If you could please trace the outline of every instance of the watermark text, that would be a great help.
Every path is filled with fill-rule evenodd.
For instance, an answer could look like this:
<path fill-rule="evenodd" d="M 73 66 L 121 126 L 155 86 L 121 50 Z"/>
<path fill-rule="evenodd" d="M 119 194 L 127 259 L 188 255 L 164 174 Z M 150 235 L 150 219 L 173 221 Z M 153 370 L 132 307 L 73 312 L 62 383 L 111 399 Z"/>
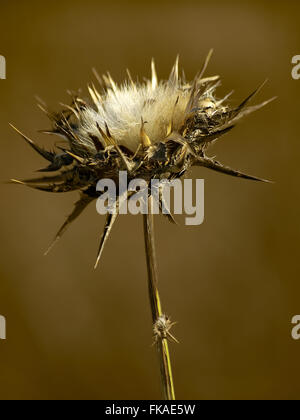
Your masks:
<path fill-rule="evenodd" d="M 292 64 L 296 64 L 295 65 L 292 69 L 292 77 L 295 81 L 296 80 L 300 79 L 300 55 L 294 55 L 292 59 Z"/>
<path fill-rule="evenodd" d="M 175 179 L 170 181 L 166 179 L 152 179 L 150 183 L 138 178 L 131 180 L 128 184 L 128 176 L 126 171 L 120 171 L 119 176 L 118 185 L 111 179 L 102 179 L 97 184 L 97 191 L 101 193 L 96 206 L 99 214 L 104 215 L 108 213 L 115 214 L 130 214 L 134 215 L 143 214 L 169 214 L 172 212 L 177 215 L 182 214 L 186 214 L 185 221 L 185 225 L 199 225 L 203 223 L 204 219 L 204 179 L 198 179 L 194 180 L 190 179 Z M 149 208 L 149 195 L 152 195 L 152 208 Z M 170 197 L 173 196 L 173 201 Z"/>
<path fill-rule="evenodd" d="M 6 60 L 4 56 L 0 55 L 0 79 L 4 80 L 5 78 L 6 80 Z"/>
<path fill-rule="evenodd" d="M 292 319 L 291 323 L 296 325 L 292 328 L 291 334 L 293 339 L 295 340 L 299 340 L 300 338 L 300 315 L 295 315 Z"/>
<path fill-rule="evenodd" d="M 6 320 L 4 316 L 0 315 L 0 340 L 6 340 Z"/>

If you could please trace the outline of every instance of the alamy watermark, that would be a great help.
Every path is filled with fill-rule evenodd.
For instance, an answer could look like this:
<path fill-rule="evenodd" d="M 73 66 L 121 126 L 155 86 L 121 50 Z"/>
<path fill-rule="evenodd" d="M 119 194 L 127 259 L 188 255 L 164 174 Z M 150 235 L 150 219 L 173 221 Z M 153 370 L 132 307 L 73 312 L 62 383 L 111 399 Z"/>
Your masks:
<path fill-rule="evenodd" d="M 296 325 L 292 328 L 291 334 L 293 339 L 296 340 L 300 340 L 300 315 L 295 315 L 292 319 L 291 323 Z"/>
<path fill-rule="evenodd" d="M 118 187 L 112 179 L 102 179 L 97 184 L 97 191 L 102 193 L 97 202 L 97 210 L 99 214 L 104 215 L 108 213 L 115 214 L 130 214 L 134 215 L 151 213 L 158 214 L 161 212 L 169 215 L 171 211 L 175 214 L 186 214 L 185 225 L 199 225 L 203 223 L 204 219 L 204 179 L 195 179 L 195 186 L 193 179 L 177 179 L 170 181 L 166 180 L 152 179 L 149 185 L 145 180 L 136 178 L 132 180 L 128 183 L 128 175 L 126 171 L 119 171 Z M 153 198 L 152 203 L 152 209 L 148 208 L 148 197 L 150 193 Z M 171 191 L 173 191 L 173 204 L 171 207 Z M 195 198 L 193 193 L 195 190 Z"/>
<path fill-rule="evenodd" d="M 0 340 L 5 340 L 6 338 L 6 320 L 4 316 L 0 315 Z"/>
<path fill-rule="evenodd" d="M 295 65 L 292 69 L 292 77 L 295 81 L 296 80 L 300 79 L 300 55 L 294 55 L 292 59 L 292 64 L 296 64 Z"/>
<path fill-rule="evenodd" d="M 0 79 L 6 79 L 6 60 L 4 56 L 0 55 Z"/>

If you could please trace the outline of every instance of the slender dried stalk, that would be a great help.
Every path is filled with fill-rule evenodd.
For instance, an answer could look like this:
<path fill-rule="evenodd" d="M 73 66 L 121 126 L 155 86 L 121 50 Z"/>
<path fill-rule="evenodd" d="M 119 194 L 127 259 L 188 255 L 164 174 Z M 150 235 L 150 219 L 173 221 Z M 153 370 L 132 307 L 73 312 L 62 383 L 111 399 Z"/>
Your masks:
<path fill-rule="evenodd" d="M 156 257 L 154 237 L 154 226 L 153 215 L 150 209 L 152 209 L 152 198 L 150 195 L 148 205 L 148 214 L 143 216 L 144 218 L 144 231 L 146 254 L 148 273 L 148 284 L 153 324 L 153 328 L 157 322 L 163 315 L 157 284 L 158 284 L 157 266 Z M 164 397 L 167 400 L 175 400 L 175 395 L 171 364 L 167 338 L 166 336 L 160 335 L 156 337 L 156 345 L 159 357 L 160 365 L 161 380 L 163 389 Z"/>

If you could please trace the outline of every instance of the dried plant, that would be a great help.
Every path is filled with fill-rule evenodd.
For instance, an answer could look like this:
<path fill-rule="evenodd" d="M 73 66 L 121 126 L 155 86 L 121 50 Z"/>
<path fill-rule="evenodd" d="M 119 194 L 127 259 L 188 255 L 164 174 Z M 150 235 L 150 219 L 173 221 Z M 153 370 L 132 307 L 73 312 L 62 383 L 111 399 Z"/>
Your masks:
<path fill-rule="evenodd" d="M 134 82 L 128 71 L 128 80 L 119 87 L 108 73 L 101 78 L 95 73 L 100 85 L 99 90 L 93 85 L 88 87 L 92 101 L 84 100 L 81 96 L 71 93 L 72 99 L 71 105 L 65 105 L 62 111 L 55 113 L 49 111 L 43 103 L 39 105 L 53 123 L 52 129 L 44 133 L 61 136 L 65 141 L 65 147 L 57 147 L 56 151 L 46 151 L 16 129 L 32 148 L 50 163 L 41 171 L 55 174 L 20 181 L 12 180 L 12 182 L 25 185 L 39 190 L 56 193 L 74 191 L 80 191 L 80 198 L 77 202 L 73 211 L 58 232 L 50 248 L 59 240 L 68 227 L 82 212 L 89 204 L 98 198 L 100 193 L 96 191 L 97 182 L 105 177 L 114 180 L 118 186 L 119 171 L 127 171 L 129 181 L 139 177 L 149 184 L 153 178 L 171 180 L 182 177 L 192 166 L 202 166 L 223 173 L 242 178 L 259 181 L 265 180 L 234 170 L 207 156 L 207 149 L 216 140 L 230 131 L 240 118 L 264 106 L 274 98 L 255 106 L 248 106 L 249 102 L 259 90 L 261 86 L 252 93 L 237 107 L 231 107 L 227 102 L 230 94 L 221 99 L 216 97 L 216 90 L 220 83 L 219 76 L 203 77 L 211 55 L 211 51 L 205 61 L 201 70 L 190 84 L 186 80 L 184 74 L 179 75 L 178 58 L 167 81 L 158 81 L 154 61 L 152 61 L 152 78 L 142 83 Z M 168 340 L 177 341 L 170 332 L 172 324 L 162 311 L 157 286 L 157 274 L 154 241 L 153 216 L 149 214 L 144 216 L 144 226 L 149 285 L 149 292 L 153 322 L 153 329 L 161 363 L 161 374 L 165 399 L 175 399 L 168 345 Z M 107 214 L 105 225 L 98 252 L 96 266 L 99 262 L 104 247 L 118 214 Z M 167 217 L 173 222 L 173 216 L 169 210 Z M 166 208 L 161 195 L 160 206 Z M 148 196 L 151 208 L 151 196 Z"/>

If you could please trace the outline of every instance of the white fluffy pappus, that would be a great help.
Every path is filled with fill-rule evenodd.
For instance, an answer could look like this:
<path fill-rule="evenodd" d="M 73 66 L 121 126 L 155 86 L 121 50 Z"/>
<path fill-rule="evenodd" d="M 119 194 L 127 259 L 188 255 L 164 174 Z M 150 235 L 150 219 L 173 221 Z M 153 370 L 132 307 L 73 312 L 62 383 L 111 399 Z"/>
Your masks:
<path fill-rule="evenodd" d="M 88 108 L 81 114 L 82 124 L 77 134 L 80 138 L 85 139 L 89 137 L 89 134 L 95 135 L 99 135 L 97 124 L 105 131 L 105 122 L 117 144 L 121 144 L 135 151 L 140 143 L 140 133 L 143 120 L 144 122 L 144 128 L 147 135 L 153 143 L 161 141 L 167 136 L 168 128 L 170 121 L 172 121 L 174 132 L 178 130 L 182 124 L 185 116 L 186 109 L 190 95 L 179 86 L 164 82 L 160 82 L 156 87 L 149 83 L 142 85 L 131 86 L 127 84 L 117 87 L 113 90 L 109 89 L 102 101 L 100 98 L 95 102 L 97 109 Z"/>
<path fill-rule="evenodd" d="M 94 86 L 88 88 L 96 109 L 88 107 L 80 113 L 81 124 L 77 128 L 76 133 L 80 141 L 87 147 L 87 141 L 91 148 L 95 147 L 90 139 L 91 135 L 99 137 L 99 126 L 105 132 L 107 126 L 116 143 L 125 146 L 134 152 L 141 143 L 141 128 L 153 144 L 164 140 L 170 132 L 171 127 L 173 132 L 177 132 L 182 125 L 186 116 L 191 93 L 191 85 L 186 83 L 185 78 L 179 78 L 179 61 L 178 56 L 167 81 L 158 81 L 154 60 L 152 60 L 151 67 L 152 75 L 151 80 L 147 80 L 143 83 L 137 83 L 133 81 L 129 73 L 129 80 L 119 86 L 114 82 L 109 73 L 103 76 L 105 87 L 104 91 L 101 95 Z M 206 78 L 210 81 L 218 80 L 218 76 Z M 98 80 L 102 83 L 101 78 L 97 75 Z M 207 96 L 213 98 L 208 91 Z M 102 138 L 104 145 L 106 140 Z"/>

